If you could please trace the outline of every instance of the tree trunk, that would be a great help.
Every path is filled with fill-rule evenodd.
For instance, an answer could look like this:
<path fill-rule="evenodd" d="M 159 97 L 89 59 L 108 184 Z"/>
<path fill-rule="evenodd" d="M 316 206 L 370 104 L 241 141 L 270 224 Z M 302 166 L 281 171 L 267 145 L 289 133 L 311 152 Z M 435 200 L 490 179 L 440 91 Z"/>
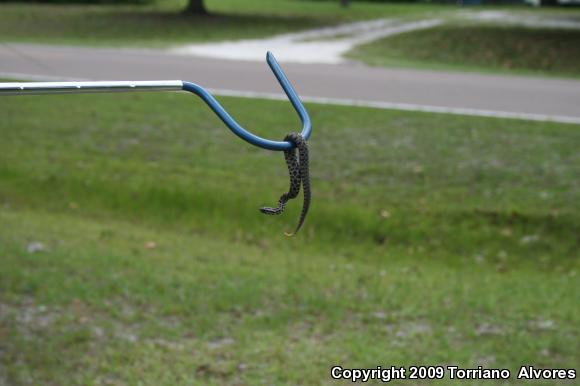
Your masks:
<path fill-rule="evenodd" d="M 205 7 L 204 2 L 203 0 L 189 0 L 188 4 L 184 11 L 186 14 L 199 15 L 208 15 L 208 11 Z"/>
<path fill-rule="evenodd" d="M 349 0 L 341 0 L 341 3 L 342 7 L 348 7 L 350 2 Z"/>

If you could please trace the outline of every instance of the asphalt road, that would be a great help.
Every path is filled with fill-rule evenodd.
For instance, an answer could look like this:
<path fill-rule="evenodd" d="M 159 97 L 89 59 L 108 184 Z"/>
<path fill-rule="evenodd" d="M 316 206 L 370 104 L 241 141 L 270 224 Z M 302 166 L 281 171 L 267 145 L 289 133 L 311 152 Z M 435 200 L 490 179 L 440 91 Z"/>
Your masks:
<path fill-rule="evenodd" d="M 565 122 L 580 123 L 580 80 L 532 77 L 476 74 L 418 70 L 372 68 L 354 63 L 337 65 L 282 63 L 282 67 L 303 99 L 384 107 L 480 115 L 518 117 L 534 119 L 551 119 Z M 109 80 L 166 80 L 171 79 L 188 80 L 214 90 L 229 90 L 229 94 L 246 93 L 254 95 L 282 93 L 266 63 L 221 60 L 173 54 L 152 50 L 67 47 L 20 44 L 0 44 L 0 77 L 10 77 L 34 79 Z"/>

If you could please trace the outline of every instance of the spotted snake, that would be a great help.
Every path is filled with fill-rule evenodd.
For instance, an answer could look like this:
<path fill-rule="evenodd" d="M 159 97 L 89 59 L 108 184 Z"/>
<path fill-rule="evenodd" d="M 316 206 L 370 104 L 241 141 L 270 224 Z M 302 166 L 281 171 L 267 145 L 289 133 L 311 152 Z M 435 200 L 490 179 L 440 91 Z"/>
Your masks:
<path fill-rule="evenodd" d="M 282 214 L 288 201 L 297 197 L 300 191 L 302 185 L 304 199 L 301 213 L 298 224 L 293 233 L 285 233 L 288 237 L 297 233 L 302 226 L 304 222 L 309 209 L 311 198 L 311 191 L 309 175 L 309 161 L 308 150 L 306 141 L 301 134 L 295 133 L 289 133 L 283 140 L 294 143 L 295 147 L 284 151 L 284 154 L 290 177 L 290 185 L 288 191 L 281 196 L 279 200 L 277 208 L 267 207 L 263 207 L 259 209 L 263 214 L 274 215 L 278 215 Z M 298 159 L 296 150 L 298 148 L 299 159 Z"/>

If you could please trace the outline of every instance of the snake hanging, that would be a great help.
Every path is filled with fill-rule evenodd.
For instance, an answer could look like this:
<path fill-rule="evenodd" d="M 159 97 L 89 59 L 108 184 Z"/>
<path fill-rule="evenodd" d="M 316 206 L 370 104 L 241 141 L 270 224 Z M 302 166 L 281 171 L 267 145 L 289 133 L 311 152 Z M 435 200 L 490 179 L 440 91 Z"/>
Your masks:
<path fill-rule="evenodd" d="M 309 209 L 311 197 L 311 192 L 309 176 L 309 165 L 308 150 L 306 141 L 301 134 L 295 133 L 289 133 L 283 140 L 294 143 L 296 146 L 289 150 L 285 150 L 284 154 L 290 177 L 290 183 L 289 190 L 280 197 L 277 208 L 267 207 L 263 207 L 259 209 L 263 214 L 274 215 L 278 215 L 282 214 L 288 201 L 297 197 L 300 191 L 300 187 L 302 184 L 304 200 L 303 206 L 298 224 L 294 232 L 290 233 L 285 232 L 286 236 L 291 236 L 297 233 L 303 224 Z M 299 159 L 296 154 L 296 148 L 298 149 Z"/>

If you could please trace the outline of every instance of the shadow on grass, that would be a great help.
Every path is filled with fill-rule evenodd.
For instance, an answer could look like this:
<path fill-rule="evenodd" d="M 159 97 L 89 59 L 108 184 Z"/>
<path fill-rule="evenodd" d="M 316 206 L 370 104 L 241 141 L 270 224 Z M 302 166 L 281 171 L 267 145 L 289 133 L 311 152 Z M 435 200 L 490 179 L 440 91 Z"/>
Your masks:
<path fill-rule="evenodd" d="M 28 12 L 26 7 L 4 7 L 0 13 L 0 36 L 4 36 L 4 40 L 67 43 L 73 44 L 106 45 L 166 46 L 170 44 L 178 44 L 224 40 L 257 38 L 330 24 L 332 20 L 318 17 L 307 17 L 295 15 L 282 15 L 222 13 L 215 12 L 207 16 L 198 16 L 177 12 L 150 10 L 140 10 L 124 7 L 117 8 L 105 7 L 47 7 L 42 7 L 43 11 Z"/>
<path fill-rule="evenodd" d="M 174 33 L 185 33 L 189 39 L 200 40 L 210 39 L 214 37 L 225 37 L 234 39 L 248 37 L 260 37 L 275 33 L 280 33 L 307 28 L 313 28 L 325 22 L 319 18 L 310 18 L 298 16 L 260 15 L 250 15 L 227 13 L 213 13 L 207 16 L 196 16 L 183 13 L 161 12 L 150 12 L 146 13 L 136 12 L 123 12 L 109 15 L 113 23 L 123 23 L 125 28 L 137 28 L 143 33 L 153 35 L 164 35 Z"/>

